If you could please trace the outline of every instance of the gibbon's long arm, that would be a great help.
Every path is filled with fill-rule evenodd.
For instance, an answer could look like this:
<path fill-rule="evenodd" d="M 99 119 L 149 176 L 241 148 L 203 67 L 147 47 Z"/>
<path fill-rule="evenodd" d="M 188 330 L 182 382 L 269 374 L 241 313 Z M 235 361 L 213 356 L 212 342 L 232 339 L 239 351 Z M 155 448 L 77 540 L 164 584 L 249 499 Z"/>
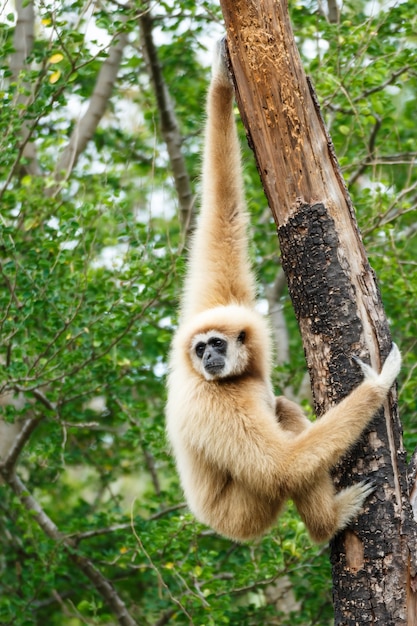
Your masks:
<path fill-rule="evenodd" d="M 203 160 L 202 187 L 202 204 L 199 224 L 193 240 L 185 285 L 185 291 L 182 306 L 182 315 L 184 320 L 202 311 L 219 305 L 240 304 L 252 306 L 255 298 L 255 283 L 248 258 L 247 228 L 248 222 L 245 203 L 239 140 L 234 119 L 233 106 L 234 92 L 224 62 L 220 61 L 213 67 L 213 75 L 207 98 L 207 116 Z"/>

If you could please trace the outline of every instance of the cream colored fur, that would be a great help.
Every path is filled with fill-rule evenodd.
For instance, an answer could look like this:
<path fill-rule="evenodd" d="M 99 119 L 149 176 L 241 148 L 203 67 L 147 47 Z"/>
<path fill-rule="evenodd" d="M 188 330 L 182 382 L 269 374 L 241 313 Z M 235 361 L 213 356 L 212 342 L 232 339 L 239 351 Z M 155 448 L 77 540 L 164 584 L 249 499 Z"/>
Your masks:
<path fill-rule="evenodd" d="M 203 197 L 201 213 L 191 252 L 182 305 L 180 325 L 173 342 L 168 385 L 167 429 L 185 494 L 190 507 L 196 517 L 223 535 L 239 541 L 259 536 L 270 528 L 287 499 L 293 499 L 313 539 L 317 541 L 327 540 L 356 516 L 372 487 L 365 481 L 336 493 L 329 471 L 359 438 L 363 430 L 381 406 L 400 369 L 401 357 L 397 347 L 393 346 L 380 374 L 360 361 L 365 379 L 350 395 L 315 422 L 310 423 L 296 404 L 282 397 L 275 399 L 270 381 L 271 367 L 271 351 L 268 324 L 255 310 L 255 282 L 249 262 L 246 214 L 238 139 L 233 114 L 233 90 L 222 62 L 216 60 L 208 96 L 203 175 Z M 196 339 L 211 337 L 216 334 L 228 340 L 227 369 L 220 376 L 207 377 L 195 354 Z M 236 340 L 241 330 L 246 333 L 243 343 Z"/>

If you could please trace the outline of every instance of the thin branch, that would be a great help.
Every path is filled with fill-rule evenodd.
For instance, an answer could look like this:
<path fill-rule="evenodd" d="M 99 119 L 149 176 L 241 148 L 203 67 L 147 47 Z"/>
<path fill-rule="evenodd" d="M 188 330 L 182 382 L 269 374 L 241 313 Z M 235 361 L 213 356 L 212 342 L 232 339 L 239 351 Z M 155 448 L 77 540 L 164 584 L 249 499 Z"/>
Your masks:
<path fill-rule="evenodd" d="M 350 178 L 347 184 L 348 187 L 356 182 L 357 180 L 363 173 L 367 168 L 374 157 L 375 153 L 376 138 L 382 124 L 382 120 L 379 116 L 375 116 L 375 123 L 370 136 L 368 146 L 368 153 L 361 165 L 358 169 Z"/>
<path fill-rule="evenodd" d="M 190 181 L 182 151 L 182 138 L 174 108 L 162 71 L 153 37 L 153 19 L 149 11 L 141 16 L 139 20 L 142 44 L 148 70 L 154 89 L 158 107 L 162 134 L 167 147 L 176 189 L 180 206 L 180 220 L 183 228 L 184 238 L 187 238 L 192 225 L 192 216 L 194 201 Z"/>
<path fill-rule="evenodd" d="M 274 334 L 276 350 L 275 360 L 277 364 L 282 364 L 289 361 L 289 339 L 288 330 L 285 318 L 283 314 L 283 309 L 282 305 L 279 301 L 282 294 L 287 284 L 285 274 L 281 266 L 277 272 L 274 283 L 265 290 L 266 297 L 268 304 L 268 308 L 271 319 L 272 329 Z"/>
<path fill-rule="evenodd" d="M 382 91 L 386 87 L 396 82 L 396 79 L 406 72 L 410 70 L 410 66 L 406 65 L 394 72 L 382 83 L 362 92 L 356 97 L 349 100 L 352 105 L 366 99 L 373 94 Z M 322 107 L 323 109 L 327 108 L 334 112 L 339 112 L 347 115 L 351 115 L 355 112 L 353 107 L 349 109 L 335 105 L 333 105 L 330 101 L 333 95 L 322 103 Z M 346 90 L 344 95 L 348 96 L 348 90 Z M 341 90 L 342 85 L 338 86 Z"/>
<path fill-rule="evenodd" d="M 153 626 L 165 626 L 165 624 L 168 624 L 171 618 L 175 613 L 177 609 L 171 609 L 162 614 L 162 615 L 154 624 Z"/>
<path fill-rule="evenodd" d="M 78 543 L 84 540 L 94 538 L 98 536 L 110 534 L 131 529 L 132 523 L 128 522 L 126 523 L 117 524 L 105 528 L 93 529 L 88 531 L 77 533 L 70 535 L 73 542 L 78 545 Z M 170 513 L 186 507 L 186 503 L 181 503 L 164 509 L 154 514 L 147 519 L 147 521 L 154 521 L 159 519 Z"/>
<path fill-rule="evenodd" d="M 131 527 L 132 531 L 140 549 L 145 556 L 151 568 L 155 573 L 158 580 L 159 585 L 164 588 L 167 592 L 171 600 L 188 618 L 192 625 L 193 621 L 191 616 L 187 610 L 179 600 L 173 596 L 168 586 L 165 582 L 159 570 L 154 563 L 149 554 L 146 550 L 140 538 L 135 529 L 133 521 L 133 509 L 134 501 L 132 504 L 131 523 Z"/>
<path fill-rule="evenodd" d="M 160 496 L 161 492 L 161 488 L 158 474 L 157 474 L 154 457 L 148 450 L 143 442 L 142 430 L 139 422 L 133 417 L 131 413 L 128 409 L 120 400 L 116 399 L 116 404 L 119 406 L 120 410 L 126 414 L 130 423 L 138 429 L 141 435 L 141 446 L 144 457 L 145 463 L 151 477 L 152 484 L 153 484 L 156 495 Z"/>
<path fill-rule="evenodd" d="M 408 213 L 416 211 L 417 207 L 416 204 L 402 209 L 396 207 L 404 197 L 413 192 L 417 189 L 417 181 L 406 188 L 401 190 L 396 196 L 386 211 L 378 214 L 369 228 L 363 230 L 363 234 L 367 235 L 376 228 L 386 225 L 401 216 Z"/>
<path fill-rule="evenodd" d="M 42 420 L 43 416 L 29 417 L 23 424 L 22 428 L 17 434 L 13 442 L 13 444 L 3 462 L 0 463 L 0 472 L 7 482 L 8 479 L 14 471 L 18 459 L 26 443 L 29 439 L 31 434 Z"/>
<path fill-rule="evenodd" d="M 337 0 L 327 0 L 328 10 L 328 19 L 329 23 L 339 23 L 340 17 L 340 10 L 337 3 Z"/>

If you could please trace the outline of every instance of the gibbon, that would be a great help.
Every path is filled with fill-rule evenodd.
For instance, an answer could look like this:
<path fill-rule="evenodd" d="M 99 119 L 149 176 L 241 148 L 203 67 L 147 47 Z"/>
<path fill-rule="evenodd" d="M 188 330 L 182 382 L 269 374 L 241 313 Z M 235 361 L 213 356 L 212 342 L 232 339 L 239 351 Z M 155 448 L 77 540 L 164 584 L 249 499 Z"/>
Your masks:
<path fill-rule="evenodd" d="M 247 234 L 248 220 L 245 206 L 239 142 L 233 114 L 233 89 L 221 50 L 215 59 L 208 96 L 202 183 L 202 207 L 191 250 L 182 303 L 179 327 L 173 340 L 168 377 L 167 430 L 188 505 L 197 518 L 224 536 L 239 541 L 255 538 L 266 532 L 275 521 L 287 499 L 293 500 L 313 540 L 320 542 L 329 539 L 356 516 L 373 487 L 367 480 L 336 492 L 329 471 L 358 439 L 384 401 L 400 369 L 401 355 L 394 343 L 380 374 L 361 361 L 355 359 L 364 373 L 364 381 L 336 406 L 315 422 L 310 422 L 297 404 L 283 397 L 274 398 L 271 380 L 271 342 L 268 324 L 255 309 L 256 287 L 249 259 Z"/>

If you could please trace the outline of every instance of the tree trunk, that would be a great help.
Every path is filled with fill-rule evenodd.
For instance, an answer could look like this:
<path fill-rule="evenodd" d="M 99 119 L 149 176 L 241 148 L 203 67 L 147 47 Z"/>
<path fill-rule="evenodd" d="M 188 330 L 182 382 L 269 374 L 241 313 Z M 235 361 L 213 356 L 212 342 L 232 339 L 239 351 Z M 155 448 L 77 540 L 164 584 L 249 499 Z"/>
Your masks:
<path fill-rule="evenodd" d="M 350 359 L 353 354 L 369 359 L 378 370 L 391 346 L 391 337 L 373 272 L 369 265 L 356 222 L 353 208 L 314 94 L 303 71 L 291 28 L 286 0 L 220 0 L 226 23 L 231 69 L 234 77 L 238 104 L 250 144 L 254 150 L 261 179 L 278 228 L 283 265 L 301 332 L 318 416 L 346 395 L 359 381 L 360 375 Z M 351 526 L 332 541 L 331 558 L 333 569 L 335 624 L 352 625 L 378 624 L 395 626 L 416 624 L 416 526 L 409 498 L 413 483 L 409 484 L 396 397 L 394 391 L 373 424 L 335 473 L 335 480 L 342 486 L 353 483 L 357 476 L 369 476 L 377 490 L 367 502 L 364 513 Z"/>

